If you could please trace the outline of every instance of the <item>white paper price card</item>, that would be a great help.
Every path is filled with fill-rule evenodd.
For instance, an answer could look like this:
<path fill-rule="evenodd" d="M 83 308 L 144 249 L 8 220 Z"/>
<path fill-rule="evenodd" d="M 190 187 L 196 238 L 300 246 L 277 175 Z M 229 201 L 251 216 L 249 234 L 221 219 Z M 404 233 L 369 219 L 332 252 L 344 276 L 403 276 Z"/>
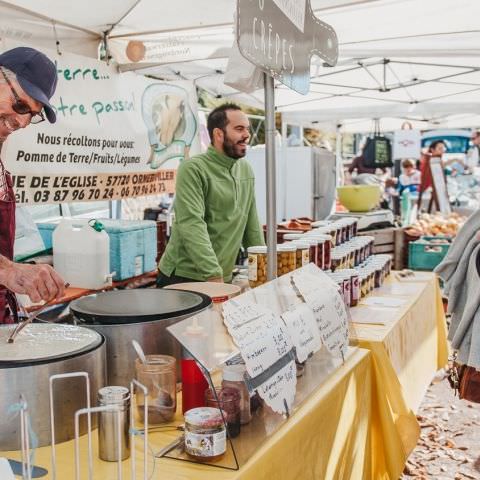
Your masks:
<path fill-rule="evenodd" d="M 243 303 L 241 304 L 233 300 L 223 303 L 223 315 L 224 321 L 231 334 L 230 329 L 234 329 L 259 317 L 268 313 L 270 311 L 258 304 L 252 303 Z"/>
<path fill-rule="evenodd" d="M 296 391 L 296 366 L 293 360 L 289 362 L 266 381 L 259 386 L 257 390 L 260 396 L 271 409 L 276 412 L 281 414 L 291 411 Z"/>
<path fill-rule="evenodd" d="M 304 304 L 292 311 L 286 312 L 281 316 L 287 328 L 295 348 L 298 361 L 302 362 L 306 361 L 309 355 L 316 352 L 321 348 L 322 342 L 320 336 L 320 332 L 315 319 L 312 309 Z"/>
<path fill-rule="evenodd" d="M 302 295 L 306 303 L 312 310 L 316 320 L 322 342 L 333 355 L 344 358 L 348 347 L 348 313 L 345 304 L 339 291 L 336 285 L 328 277 L 328 281 L 324 281 L 320 276 L 305 274 L 293 276 L 293 281 Z"/>
<path fill-rule="evenodd" d="M 235 343 L 238 347 L 245 362 L 247 371 L 251 377 L 256 377 L 284 356 L 293 348 L 293 344 L 287 330 L 280 317 L 272 313 L 262 316 L 245 324 L 240 326 L 231 332 L 232 337 Z"/>

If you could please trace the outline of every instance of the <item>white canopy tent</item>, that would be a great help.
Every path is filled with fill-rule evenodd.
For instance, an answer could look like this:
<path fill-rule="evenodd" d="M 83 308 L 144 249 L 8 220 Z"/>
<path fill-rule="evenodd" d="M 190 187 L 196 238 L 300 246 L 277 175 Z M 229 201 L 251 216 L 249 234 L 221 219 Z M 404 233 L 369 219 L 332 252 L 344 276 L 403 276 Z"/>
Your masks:
<path fill-rule="evenodd" d="M 326 69 L 318 58 L 312 58 L 312 81 L 310 94 L 306 98 L 278 84 L 276 91 L 276 105 L 289 122 L 323 125 L 343 124 L 347 130 L 365 129 L 371 118 L 410 119 L 423 127 L 438 126 L 478 125 L 480 108 L 480 30 L 476 24 L 480 14 L 480 2 L 471 0 L 406 0 L 311 0 L 312 7 L 319 17 L 334 27 L 339 38 L 340 60 L 336 67 Z M 236 0 L 177 0 L 171 3 L 164 0 L 101 0 L 69 3 L 67 9 L 64 1 L 11 0 L 0 2 L 0 33 L 4 48 L 19 42 L 53 48 L 97 57 L 100 40 L 107 38 L 108 49 L 122 70 L 132 70 L 164 79 L 189 78 L 214 95 L 230 97 L 260 107 L 264 105 L 262 91 L 250 95 L 240 94 L 222 82 L 233 39 L 233 22 Z"/>

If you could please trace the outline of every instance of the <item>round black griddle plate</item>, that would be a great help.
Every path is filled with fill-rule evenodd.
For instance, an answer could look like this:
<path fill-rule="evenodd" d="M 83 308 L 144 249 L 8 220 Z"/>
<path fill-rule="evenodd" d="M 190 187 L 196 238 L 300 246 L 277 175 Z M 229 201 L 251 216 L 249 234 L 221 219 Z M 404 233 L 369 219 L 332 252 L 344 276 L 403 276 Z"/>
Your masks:
<path fill-rule="evenodd" d="M 107 292 L 87 296 L 72 302 L 69 307 L 76 318 L 90 324 L 114 325 L 139 323 L 173 318 L 196 313 L 210 306 L 212 302 L 211 298 L 201 293 L 186 291 L 158 289 L 132 289 Z"/>

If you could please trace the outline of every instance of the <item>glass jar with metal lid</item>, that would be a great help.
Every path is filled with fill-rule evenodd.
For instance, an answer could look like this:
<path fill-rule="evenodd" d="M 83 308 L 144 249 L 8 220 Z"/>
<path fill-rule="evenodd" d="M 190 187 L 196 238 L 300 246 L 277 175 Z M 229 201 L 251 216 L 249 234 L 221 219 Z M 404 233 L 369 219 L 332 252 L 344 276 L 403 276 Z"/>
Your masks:
<path fill-rule="evenodd" d="M 220 409 L 211 407 L 200 407 L 189 410 L 185 414 L 185 450 L 188 455 L 199 461 L 214 461 L 219 459 L 226 453 L 226 442 L 227 436 L 223 417 Z"/>
<path fill-rule="evenodd" d="M 292 243 L 285 243 L 283 244 L 277 245 L 277 275 L 280 276 L 288 273 L 293 271 L 297 268 L 296 265 L 296 255 L 297 247 Z"/>
<path fill-rule="evenodd" d="M 267 282 L 267 246 L 252 246 L 247 249 L 248 257 L 248 269 L 249 283 L 251 288 L 254 288 Z"/>
<path fill-rule="evenodd" d="M 303 244 L 304 243 L 308 243 L 309 247 L 309 261 L 313 263 L 317 264 L 317 247 L 318 243 L 316 239 L 313 238 L 306 235 L 304 235 L 302 239 Z"/>

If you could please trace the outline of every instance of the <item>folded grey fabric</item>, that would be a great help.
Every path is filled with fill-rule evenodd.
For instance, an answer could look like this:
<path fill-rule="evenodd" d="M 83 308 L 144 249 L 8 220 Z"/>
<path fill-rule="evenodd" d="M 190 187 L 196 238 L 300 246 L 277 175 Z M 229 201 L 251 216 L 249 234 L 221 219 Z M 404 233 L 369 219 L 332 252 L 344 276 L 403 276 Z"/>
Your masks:
<path fill-rule="evenodd" d="M 451 323 L 448 337 L 454 349 L 458 350 L 458 361 L 463 364 L 466 364 L 480 370 L 480 277 L 477 270 L 477 255 L 480 255 L 480 244 L 477 244 L 471 253 L 463 282 L 459 287 L 456 293 L 456 306 L 452 312 Z"/>

